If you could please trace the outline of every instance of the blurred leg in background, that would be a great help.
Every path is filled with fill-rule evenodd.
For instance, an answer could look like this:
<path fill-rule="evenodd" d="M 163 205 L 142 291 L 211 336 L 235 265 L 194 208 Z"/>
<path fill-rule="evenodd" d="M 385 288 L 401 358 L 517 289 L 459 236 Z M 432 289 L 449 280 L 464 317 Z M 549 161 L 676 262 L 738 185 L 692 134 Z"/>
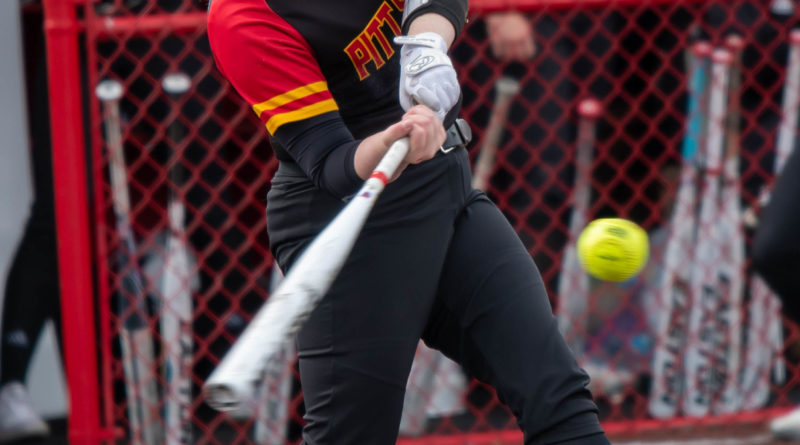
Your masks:
<path fill-rule="evenodd" d="M 34 349 L 47 319 L 52 319 L 56 325 L 56 331 L 60 334 L 59 288 L 54 228 L 52 219 L 35 210 L 27 223 L 24 237 L 19 246 L 7 280 L 2 327 L 2 341 L 0 348 L 0 444 L 8 440 L 47 435 L 49 431 L 47 425 L 34 410 L 24 385 L 25 379 Z"/>
<path fill-rule="evenodd" d="M 34 198 L 23 236 L 18 246 L 6 280 L 0 339 L 0 443 L 31 437 L 40 437 L 49 434 L 48 426 L 34 410 L 24 384 L 33 352 L 47 319 L 53 320 L 60 341 L 61 332 L 59 282 L 56 246 L 48 102 L 45 59 L 41 36 L 41 16 L 26 23 L 25 52 L 29 90 L 28 104 L 31 139 L 31 158 Z"/>

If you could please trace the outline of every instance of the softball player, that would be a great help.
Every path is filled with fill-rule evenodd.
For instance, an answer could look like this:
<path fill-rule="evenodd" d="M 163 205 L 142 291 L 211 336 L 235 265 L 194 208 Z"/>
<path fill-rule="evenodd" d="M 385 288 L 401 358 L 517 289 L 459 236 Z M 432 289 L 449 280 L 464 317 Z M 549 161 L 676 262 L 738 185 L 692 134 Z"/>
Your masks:
<path fill-rule="evenodd" d="M 446 51 L 466 21 L 467 5 L 465 0 L 349 0 L 346 5 L 328 1 L 249 0 L 214 0 L 209 10 L 208 33 L 217 66 L 264 122 L 280 165 L 268 194 L 267 216 L 270 247 L 283 270 L 290 269 L 297 256 L 328 223 L 369 174 L 393 141 L 409 135 L 410 147 L 404 168 L 382 194 L 339 277 L 299 334 L 297 340 L 307 423 L 302 434 L 306 444 L 390 444 L 396 441 L 408 371 L 419 339 L 463 365 L 470 375 L 492 385 L 517 418 L 528 444 L 607 444 L 587 385 L 589 377 L 579 368 L 559 332 L 540 276 L 531 258 L 501 213 L 483 194 L 473 189 L 467 152 L 468 129 L 456 119 L 460 106 L 460 87 Z"/>

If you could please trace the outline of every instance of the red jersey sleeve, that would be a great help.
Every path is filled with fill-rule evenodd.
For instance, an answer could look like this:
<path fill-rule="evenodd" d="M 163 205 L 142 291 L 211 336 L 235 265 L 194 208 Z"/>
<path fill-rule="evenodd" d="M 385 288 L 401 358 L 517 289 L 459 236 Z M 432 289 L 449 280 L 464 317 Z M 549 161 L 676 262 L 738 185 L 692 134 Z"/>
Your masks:
<path fill-rule="evenodd" d="M 338 109 L 311 49 L 301 34 L 269 7 L 265 0 L 219 0 L 212 3 L 208 15 L 208 32 L 210 45 L 218 68 L 238 92 L 252 107 L 271 135 L 284 124 L 299 121 Z"/>

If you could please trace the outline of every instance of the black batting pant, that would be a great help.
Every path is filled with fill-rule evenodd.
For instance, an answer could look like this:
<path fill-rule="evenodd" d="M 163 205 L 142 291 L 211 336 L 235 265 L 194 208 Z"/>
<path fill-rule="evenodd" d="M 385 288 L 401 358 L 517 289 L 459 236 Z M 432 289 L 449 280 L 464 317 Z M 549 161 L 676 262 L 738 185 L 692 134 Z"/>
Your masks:
<path fill-rule="evenodd" d="M 2 330 L 0 334 L 0 386 L 13 381 L 24 382 L 33 352 L 45 322 L 49 318 L 53 321 L 60 346 L 62 338 L 60 306 L 59 276 L 57 254 L 50 135 L 50 123 L 48 109 L 47 71 L 44 52 L 27 55 L 36 59 L 32 61 L 32 92 L 30 105 L 31 127 L 31 161 L 34 197 L 23 236 L 18 246 L 8 273 L 4 294 Z"/>
<path fill-rule="evenodd" d="M 492 385 L 517 418 L 527 443 L 550 444 L 586 437 L 588 443 L 605 443 L 589 391 L 585 387 L 589 379 L 576 363 L 559 333 L 538 269 L 504 217 L 484 195 L 470 188 L 471 175 L 465 149 L 408 169 L 381 197 L 343 270 L 330 291 L 297 337 L 307 422 L 303 437 L 306 444 L 392 444 L 396 440 L 407 378 L 419 337 L 463 365 L 469 374 Z M 299 252 L 344 204 L 280 169 L 267 202 L 271 245 L 282 268 L 290 267 Z"/>
<path fill-rule="evenodd" d="M 61 328 L 59 278 L 56 250 L 55 228 L 50 215 L 38 215 L 34 209 L 34 215 L 29 218 L 23 238 L 18 247 L 7 278 L 3 311 L 2 334 L 0 334 L 0 386 L 13 381 L 24 382 L 33 353 L 43 327 L 48 318 L 53 320 L 59 345 L 61 345 Z"/>

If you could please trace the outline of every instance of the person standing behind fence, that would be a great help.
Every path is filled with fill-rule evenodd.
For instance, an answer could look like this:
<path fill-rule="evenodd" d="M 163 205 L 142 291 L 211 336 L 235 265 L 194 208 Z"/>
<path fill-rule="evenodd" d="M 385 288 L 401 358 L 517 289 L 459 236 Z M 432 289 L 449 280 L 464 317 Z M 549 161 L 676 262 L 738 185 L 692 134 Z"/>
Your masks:
<path fill-rule="evenodd" d="M 25 43 L 29 74 L 29 119 L 32 144 L 31 151 L 34 198 L 23 236 L 15 254 L 6 284 L 0 338 L 0 443 L 29 438 L 49 435 L 49 427 L 34 410 L 24 384 L 34 348 L 47 319 L 53 320 L 60 344 L 61 340 L 60 296 L 56 243 L 48 99 L 44 46 L 41 34 L 41 18 L 33 21 L 38 34 L 28 33 Z"/>
<path fill-rule="evenodd" d="M 530 59 L 535 55 L 536 49 L 530 19 L 518 11 L 506 11 L 487 14 L 485 19 L 488 39 L 492 53 L 496 58 L 502 61 L 518 61 L 523 62 Z"/>

